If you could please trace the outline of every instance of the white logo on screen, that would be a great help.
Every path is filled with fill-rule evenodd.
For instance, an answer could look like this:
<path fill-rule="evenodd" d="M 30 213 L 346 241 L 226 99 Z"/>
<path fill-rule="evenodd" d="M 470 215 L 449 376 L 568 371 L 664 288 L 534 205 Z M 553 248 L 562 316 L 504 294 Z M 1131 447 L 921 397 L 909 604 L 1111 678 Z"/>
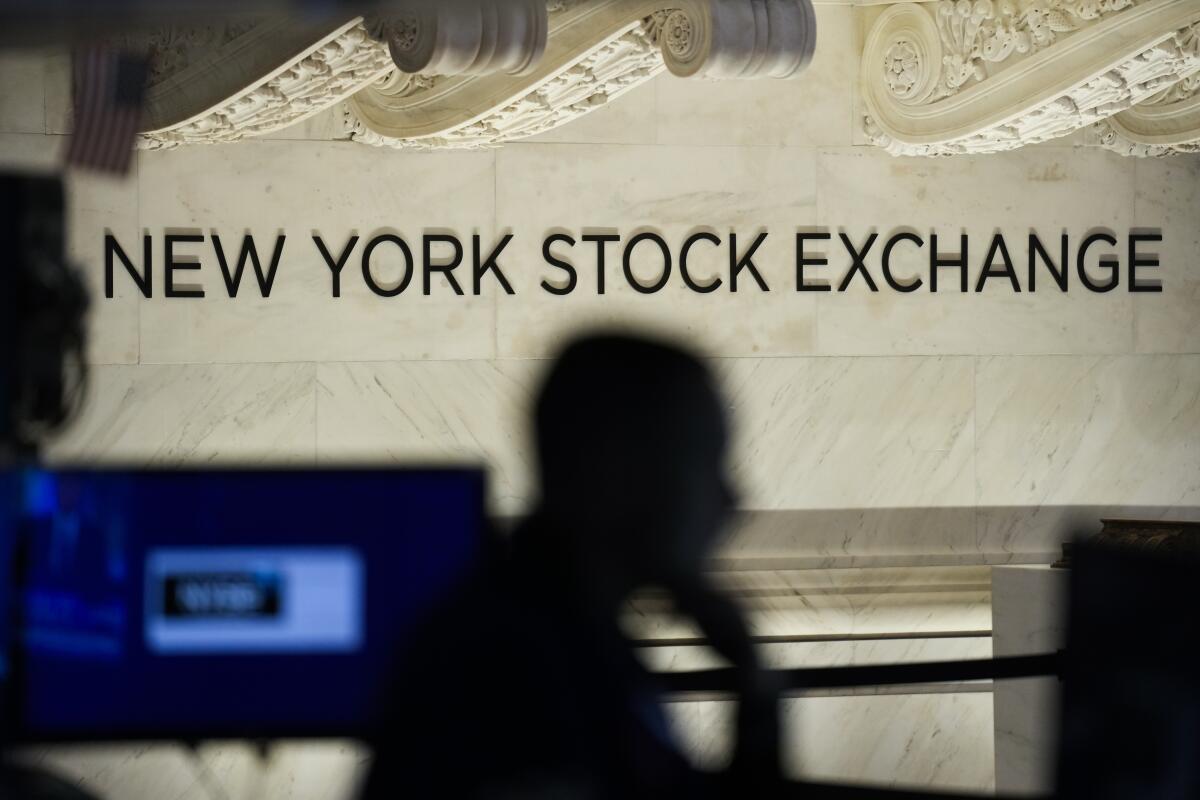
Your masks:
<path fill-rule="evenodd" d="M 147 554 L 145 576 L 145 637 L 147 649 L 156 654 L 243 654 L 350 652 L 362 647 L 365 580 L 363 562 L 357 551 L 346 547 L 200 548 L 155 548 Z"/>

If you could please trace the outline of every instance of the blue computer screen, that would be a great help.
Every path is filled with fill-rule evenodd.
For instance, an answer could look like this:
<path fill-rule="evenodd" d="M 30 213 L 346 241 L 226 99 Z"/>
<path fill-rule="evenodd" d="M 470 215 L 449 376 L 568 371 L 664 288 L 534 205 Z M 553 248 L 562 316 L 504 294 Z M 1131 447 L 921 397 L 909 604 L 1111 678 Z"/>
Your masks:
<path fill-rule="evenodd" d="M 19 557 L 13 589 L 17 629 L 9 660 L 9 715 L 19 737 L 36 739 L 355 735 L 369 727 L 414 628 L 479 557 L 483 527 L 483 476 L 478 470 L 237 471 L 35 471 L 23 473 L 15 535 Z"/>

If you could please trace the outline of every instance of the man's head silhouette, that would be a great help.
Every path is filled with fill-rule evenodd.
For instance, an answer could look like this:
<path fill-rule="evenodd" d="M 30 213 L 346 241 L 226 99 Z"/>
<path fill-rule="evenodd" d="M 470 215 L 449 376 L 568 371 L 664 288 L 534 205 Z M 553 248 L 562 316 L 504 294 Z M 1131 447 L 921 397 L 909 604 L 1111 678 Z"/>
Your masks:
<path fill-rule="evenodd" d="M 755 796 L 745 790 L 775 781 L 779 775 L 778 692 L 760 662 L 745 621 L 731 597 L 717 589 L 704 567 L 732 501 L 724 467 L 727 432 L 723 407 L 709 371 L 700 360 L 672 345 L 625 335 L 591 335 L 567 345 L 548 373 L 536 403 L 535 423 L 542 492 L 539 505 L 506 539 L 495 538 L 491 555 L 428 625 L 423 643 L 410 649 L 412 664 L 396 718 L 405 734 L 391 750 L 402 757 L 377 757 L 368 797 L 390 798 L 416 774 L 441 791 L 418 791 L 412 796 L 669 797 Z M 674 744 L 656 686 L 623 627 L 632 594 L 649 585 L 660 589 L 729 665 L 738 702 L 736 744 L 728 770 L 716 777 L 694 771 Z M 487 669 L 478 669 L 477 653 L 489 653 Z M 479 630 L 478 638 L 460 635 L 467 628 Z"/>
<path fill-rule="evenodd" d="M 727 427 L 719 395 L 709 371 L 701 361 L 672 345 L 621 335 L 593 335 L 575 340 L 562 352 L 544 383 L 536 408 L 536 432 L 542 490 L 541 511 L 598 562 L 595 567 L 621 570 L 635 583 L 673 583 L 683 575 L 694 575 L 711 550 L 732 500 L 724 468 Z"/>

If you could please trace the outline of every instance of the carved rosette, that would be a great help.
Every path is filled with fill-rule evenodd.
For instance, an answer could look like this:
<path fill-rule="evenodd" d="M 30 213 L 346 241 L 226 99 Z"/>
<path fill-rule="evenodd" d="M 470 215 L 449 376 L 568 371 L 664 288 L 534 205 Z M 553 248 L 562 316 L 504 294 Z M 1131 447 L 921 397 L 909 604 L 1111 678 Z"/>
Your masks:
<path fill-rule="evenodd" d="M 933 7 L 911 3 L 892 5 L 881 14 L 867 36 L 862 63 L 862 89 L 866 110 L 864 124 L 869 140 L 897 155 L 935 155 L 996 152 L 1060 137 L 1081 129 L 1105 125 L 1100 143 L 1116 141 L 1127 133 L 1126 128 L 1153 128 L 1172 142 L 1146 141 L 1148 148 L 1196 140 L 1200 123 L 1172 92 L 1200 69 L 1200 48 L 1196 44 L 1196 24 L 1200 17 L 1200 4 L 1190 0 L 1037 0 L 1021 8 L 1008 0 L 939 0 Z M 1171 114 L 1156 113 L 1154 125 L 1144 119 L 1148 102 L 1173 105 Z M 1171 116 L 1170 134 L 1163 130 L 1162 117 Z"/>
<path fill-rule="evenodd" d="M 410 73 L 422 72 L 449 75 L 502 73 L 516 75 L 527 74 L 541 58 L 546 46 L 548 27 L 548 9 L 544 0 L 478 0 L 474 2 L 419 3 L 412 6 L 399 16 L 374 23 L 372 33 L 386 43 L 391 59 L 401 72 Z"/>
<path fill-rule="evenodd" d="M 754 78 L 760 77 L 789 78 L 798 75 L 811 61 L 816 45 L 816 21 L 812 4 L 804 0 L 686 0 L 680 7 L 669 11 L 663 20 L 660 41 L 664 62 L 673 74 L 683 77 L 698 75 L 716 79 Z"/>

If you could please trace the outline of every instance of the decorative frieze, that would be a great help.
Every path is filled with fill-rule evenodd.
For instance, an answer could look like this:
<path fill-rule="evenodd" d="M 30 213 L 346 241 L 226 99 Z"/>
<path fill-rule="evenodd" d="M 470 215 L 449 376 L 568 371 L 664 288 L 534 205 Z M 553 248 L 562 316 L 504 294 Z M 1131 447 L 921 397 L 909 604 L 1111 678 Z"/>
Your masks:
<path fill-rule="evenodd" d="M 368 144 L 425 148 L 488 146 L 554 128 L 606 103 L 666 68 L 679 75 L 718 78 L 793 77 L 805 69 L 815 50 L 817 23 L 809 0 L 521 0 L 472 0 L 462 3 L 412 3 L 385 19 L 352 20 L 272 71 L 186 115 L 170 114 L 167 123 L 142 134 L 145 148 L 232 141 L 280 129 L 353 96 L 342 108 L 348 136 Z M 214 74 L 230 72 L 219 64 L 258 30 L 252 24 L 248 32 L 195 34 L 200 59 L 184 55 L 164 60 L 165 84 L 181 83 L 175 70 L 198 72 L 194 62 L 209 63 Z"/>
<path fill-rule="evenodd" d="M 148 149 L 171 147 L 181 144 L 230 142 L 280 129 L 293 124 L 324 109 L 367 84 L 387 76 L 394 68 L 386 50 L 370 37 L 360 22 L 353 22 L 336 31 L 286 67 L 219 105 L 171 127 L 146 132 L 141 135 L 141 146 Z"/>
<path fill-rule="evenodd" d="M 369 128 L 356 112 L 353 99 L 342 105 L 343 124 L 351 139 L 365 144 L 410 149 L 469 149 L 493 146 L 502 142 L 530 136 L 559 127 L 605 104 L 664 70 L 656 39 L 660 26 L 652 19 L 629 25 L 628 30 L 587 54 L 583 59 L 503 106 L 476 120 L 434 136 L 405 138 L 382 135 Z M 426 78 L 421 89 L 413 89 L 411 80 L 400 79 L 400 90 L 390 92 L 393 97 L 406 98 L 438 86 L 438 80 Z M 389 92 L 386 84 L 377 90 L 382 93 Z"/>
<path fill-rule="evenodd" d="M 815 51 L 815 18 L 809 0 L 473 0 L 463 3 L 413 3 L 387 19 L 349 20 L 235 91 L 224 91 L 229 61 L 259 64 L 247 55 L 271 48 L 278 37 L 261 22 L 157 33 L 145 43 L 155 55 L 150 118 L 160 122 L 142 136 L 146 147 L 233 141 L 283 128 L 337 104 L 349 139 L 378 146 L 425 149 L 486 147 L 551 130 L 598 108 L 662 71 L 710 78 L 791 77 L 801 73 Z M 1200 140 L 1200 4 L 1195 0 L 939 0 L 935 3 L 896 3 L 883 9 L 865 39 L 861 75 L 867 139 L 897 155 L 932 155 L 997 152 L 1089 129 L 1095 143 L 1133 156 L 1195 151 Z M 215 88 L 202 92 L 211 73 Z M 185 114 L 189 101 L 202 107 Z"/>
<path fill-rule="evenodd" d="M 1173 90 L 1200 70 L 1200 49 L 1196 44 L 1200 5 L 1191 0 L 1038 0 L 1022 8 L 1007 0 L 941 0 L 932 6 L 903 3 L 887 7 L 870 31 L 864 49 L 862 87 L 867 112 L 863 124 L 870 141 L 897 155 L 936 155 L 996 152 L 1060 137 L 1102 122 L 1146 102 L 1176 102 Z"/>
<path fill-rule="evenodd" d="M 1093 131 L 1099 145 L 1126 156 L 1155 157 L 1184 153 L 1200 153 L 1200 72 L 1195 72 L 1138 104 L 1096 124 Z M 1195 48 L 1200 24 L 1189 29 L 1190 38 L 1186 35 L 1183 40 L 1184 46 Z"/>
<path fill-rule="evenodd" d="M 816 25 L 811 3 L 804 0 L 595 0 L 550 3 L 548 50 L 536 71 L 519 80 L 496 75 L 477 78 L 442 75 L 417 92 L 407 83 L 371 86 L 348 100 L 341 111 L 350 138 L 372 145 L 426 149 L 486 147 L 540 133 L 567 123 L 607 103 L 666 69 L 680 76 L 716 78 L 793 77 L 805 69 L 815 51 Z"/>

